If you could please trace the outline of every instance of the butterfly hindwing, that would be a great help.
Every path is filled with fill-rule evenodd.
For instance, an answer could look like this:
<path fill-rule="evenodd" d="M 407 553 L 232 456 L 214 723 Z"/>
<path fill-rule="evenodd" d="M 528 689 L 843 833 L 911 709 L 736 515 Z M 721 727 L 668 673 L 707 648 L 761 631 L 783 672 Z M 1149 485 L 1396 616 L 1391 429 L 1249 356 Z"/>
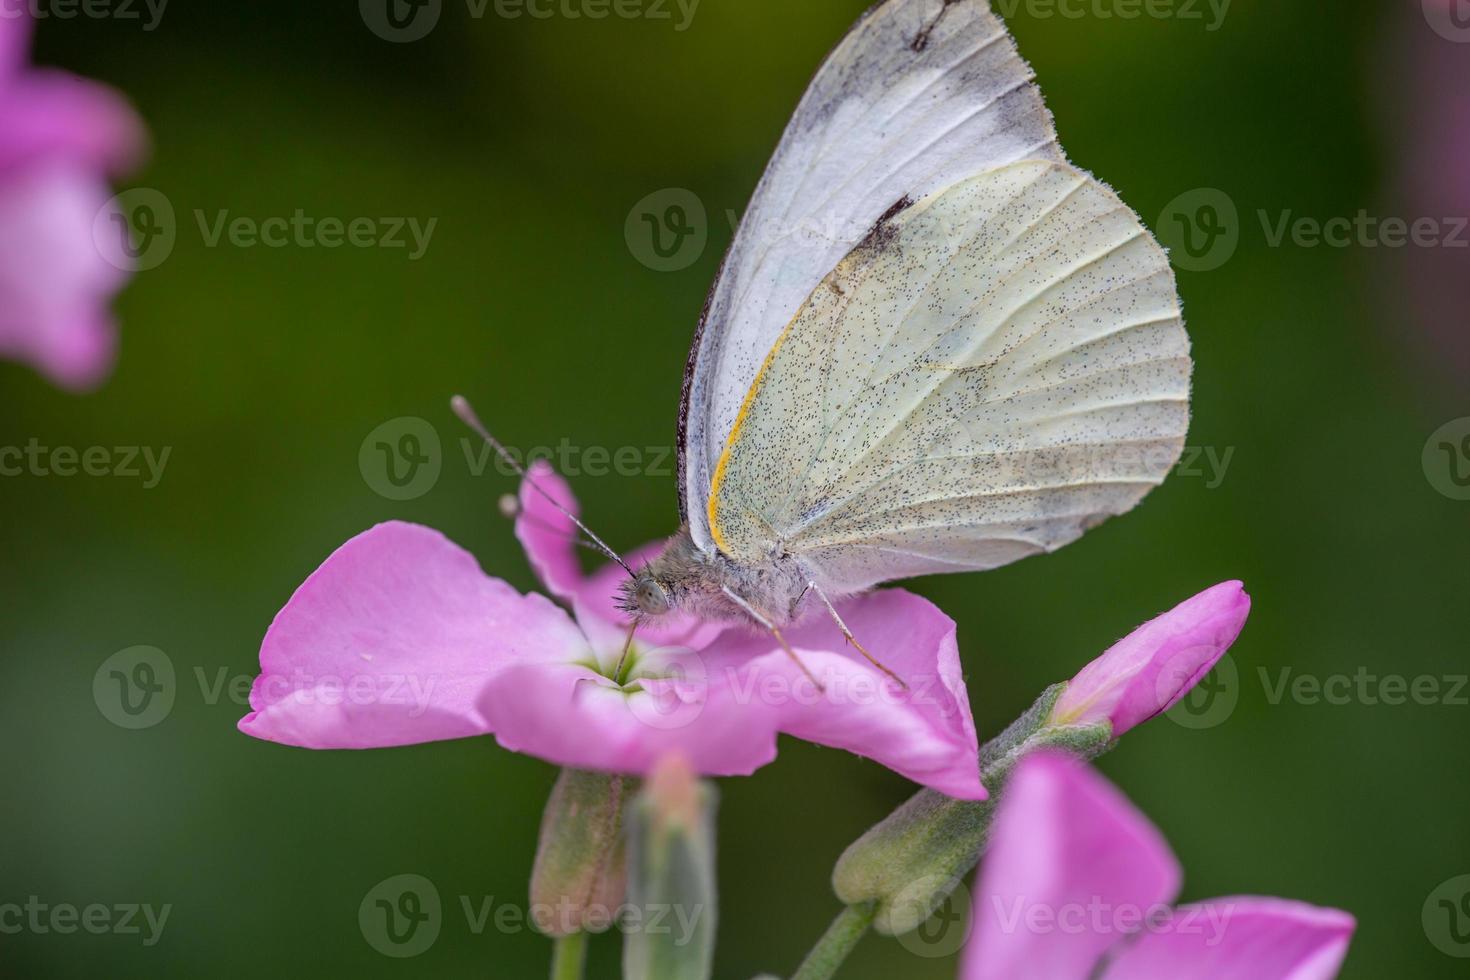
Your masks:
<path fill-rule="evenodd" d="M 1189 349 L 1167 256 L 1135 214 L 1097 180 L 1063 163 L 1029 161 L 996 168 L 913 203 L 901 201 L 812 293 L 765 358 L 716 466 L 708 517 L 717 546 L 738 561 L 757 561 L 787 552 L 803 559 L 832 592 L 854 591 L 885 580 L 932 572 L 985 569 L 1064 545 L 1104 518 L 1131 509 L 1176 463 L 1188 424 Z"/>

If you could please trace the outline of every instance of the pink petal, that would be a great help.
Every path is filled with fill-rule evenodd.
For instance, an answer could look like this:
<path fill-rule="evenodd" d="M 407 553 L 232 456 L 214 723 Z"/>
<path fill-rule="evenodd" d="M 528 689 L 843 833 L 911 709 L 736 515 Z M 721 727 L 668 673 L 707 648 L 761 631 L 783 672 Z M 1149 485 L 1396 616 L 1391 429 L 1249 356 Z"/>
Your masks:
<path fill-rule="evenodd" d="M 613 672 L 615 659 L 602 658 L 600 670 L 588 665 L 519 668 L 501 673 L 489 684 L 481 704 L 483 715 L 503 746 L 567 766 L 646 775 L 662 755 L 678 751 L 703 775 L 745 775 L 775 759 L 778 732 L 865 755 L 920 783 L 961 798 L 985 798 L 979 781 L 976 739 L 955 648 L 953 623 L 926 601 L 903 592 L 881 592 L 842 607 L 844 617 L 912 687 L 902 691 L 848 647 L 831 623 L 806 623 L 789 634 L 804 663 L 824 681 L 826 692 L 819 692 L 770 637 L 730 628 L 706 649 L 651 648 L 639 641 L 632 690 L 620 689 L 604 676 Z"/>
<path fill-rule="evenodd" d="M 1178 889 L 1182 872 L 1159 831 L 1112 786 L 1074 759 L 1044 752 L 1022 760 L 1011 779 L 999 808 L 973 900 L 974 926 L 963 957 L 962 980 L 1011 980 L 1018 977 L 1085 980 L 1106 950 L 1131 930 L 1141 928 L 1143 916 L 1164 911 Z"/>
<path fill-rule="evenodd" d="M 698 656 L 690 651 L 646 655 L 649 660 L 664 660 L 669 673 L 679 673 L 688 680 L 643 681 L 635 691 L 622 690 L 590 668 L 574 666 L 520 667 L 504 672 L 489 685 L 481 702 L 482 713 L 502 746 L 564 766 L 646 776 L 665 754 L 680 753 L 699 773 L 718 776 L 746 775 L 775 759 L 777 726 L 773 711 L 759 704 L 742 703 L 708 677 Z"/>
<path fill-rule="evenodd" d="M 1079 672 L 1068 685 L 1052 714 L 1059 723 L 1084 724 L 1110 721 L 1115 737 L 1173 706 L 1203 678 L 1238 637 L 1250 610 L 1250 600 L 1239 581 L 1221 583 L 1191 598 L 1132 632 Z"/>
<path fill-rule="evenodd" d="M 861 644 L 908 685 L 906 690 L 867 661 L 847 642 L 823 609 L 817 607 L 785 634 L 806 667 L 826 688 L 820 693 L 797 664 L 766 634 L 734 629 L 720 637 L 705 654 L 711 670 L 726 677 L 728 686 L 746 700 L 765 703 L 777 710 L 782 733 L 865 756 L 916 782 L 958 799 L 986 799 L 979 777 L 978 743 L 958 654 L 955 623 L 925 598 L 892 588 L 838 603 L 839 614 Z"/>
<path fill-rule="evenodd" d="M 20 70 L 24 66 L 29 45 L 32 27 L 31 18 L 24 12 L 24 8 L 18 9 L 7 6 L 0 6 L 0 85 L 4 84 L 9 76 Z"/>
<path fill-rule="evenodd" d="M 1337 975 L 1355 928 L 1354 918 L 1344 912 L 1276 898 L 1239 897 L 1218 899 L 1180 908 L 1169 921 L 1145 932 L 1135 943 L 1124 947 L 1104 975 L 1107 980 L 1330 980 Z"/>
<path fill-rule="evenodd" d="M 126 259 L 119 248 L 107 253 L 94 237 L 94 228 L 109 199 L 110 190 L 99 176 L 78 165 L 60 163 L 24 168 L 20 173 L 0 173 L 0 354 L 30 362 L 62 386 L 85 389 L 100 381 L 111 368 L 116 334 L 106 306 L 125 278 Z"/>
<path fill-rule="evenodd" d="M 629 577 L 622 568 L 608 560 L 590 576 L 583 575 L 576 542 L 580 533 L 569 519 L 531 485 L 531 480 L 571 514 L 580 516 L 580 508 L 566 481 L 543 459 L 533 463 L 519 491 L 520 510 L 514 529 L 538 578 L 552 595 L 574 607 L 577 620 L 602 655 L 621 652 L 631 620 L 616 607 L 619 585 Z M 722 624 L 703 623 L 691 616 L 675 613 L 639 627 L 639 639 L 647 645 L 703 647 L 725 628 Z M 631 568 L 639 569 L 658 556 L 664 544 L 656 541 L 622 557 Z"/>
<path fill-rule="evenodd" d="M 1424 4 L 1397 4 L 1400 20 L 1397 31 L 1380 31 L 1383 40 L 1394 45 L 1384 71 L 1397 85 L 1393 94 L 1378 101 L 1385 113 L 1386 146 L 1393 147 L 1397 161 L 1389 183 L 1395 214 L 1435 219 L 1430 241 L 1454 236 L 1452 216 L 1470 215 L 1470 173 L 1464 163 L 1470 156 L 1470 64 L 1465 44 L 1449 41 L 1438 31 L 1464 21 L 1462 0 L 1433 0 Z M 1410 343 L 1424 356 L 1432 372 L 1458 386 L 1470 373 L 1470 335 L 1464 328 L 1466 252 L 1463 247 L 1433 247 L 1396 248 L 1390 256 L 1394 278 L 1385 284 L 1395 306 L 1396 316 L 1383 319 L 1394 347 Z M 1439 29 L 1426 29 L 1425 17 Z"/>
<path fill-rule="evenodd" d="M 569 662 L 590 657 L 584 638 L 564 612 L 540 595 L 522 596 L 504 582 L 484 575 L 471 555 L 429 528 L 393 521 L 373 528 L 344 543 L 302 585 L 273 621 L 260 650 L 261 669 L 251 694 L 252 712 L 239 723 L 241 730 L 256 737 L 311 748 L 363 748 L 401 745 L 481 734 L 489 730 L 476 705 L 485 684 L 503 670 L 522 664 Z"/>
<path fill-rule="evenodd" d="M 30 70 L 0 86 L 0 171 L 40 160 L 68 161 L 85 166 L 101 175 L 126 173 L 135 167 L 144 155 L 146 144 L 145 128 L 127 101 L 112 89 L 59 70 Z"/>
<path fill-rule="evenodd" d="M 532 482 L 573 515 L 580 516 L 580 506 L 565 480 L 544 460 L 537 460 L 530 465 L 528 478 L 523 480 L 519 492 L 520 511 L 515 522 L 515 532 L 536 575 L 552 596 L 570 602 L 577 594 L 585 581 L 577 553 L 579 532 L 568 518 L 531 486 Z"/>

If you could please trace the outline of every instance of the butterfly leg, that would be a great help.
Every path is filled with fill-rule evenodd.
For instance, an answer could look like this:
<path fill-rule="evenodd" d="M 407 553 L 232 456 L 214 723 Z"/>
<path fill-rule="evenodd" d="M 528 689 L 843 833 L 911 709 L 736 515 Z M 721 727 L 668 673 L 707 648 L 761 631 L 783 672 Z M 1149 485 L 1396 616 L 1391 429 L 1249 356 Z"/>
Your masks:
<path fill-rule="evenodd" d="M 773 635 L 785 652 L 815 686 L 819 693 L 825 693 L 825 687 L 802 661 L 785 638 L 778 627 L 730 588 L 726 585 L 721 589 L 727 597 Z"/>
<path fill-rule="evenodd" d="M 848 642 L 860 652 L 862 656 L 906 690 L 908 686 L 902 679 L 868 652 L 856 639 L 836 610 L 834 605 L 816 583 L 814 580 L 808 584 L 808 589 L 815 592 L 825 606 L 830 616 Z"/>

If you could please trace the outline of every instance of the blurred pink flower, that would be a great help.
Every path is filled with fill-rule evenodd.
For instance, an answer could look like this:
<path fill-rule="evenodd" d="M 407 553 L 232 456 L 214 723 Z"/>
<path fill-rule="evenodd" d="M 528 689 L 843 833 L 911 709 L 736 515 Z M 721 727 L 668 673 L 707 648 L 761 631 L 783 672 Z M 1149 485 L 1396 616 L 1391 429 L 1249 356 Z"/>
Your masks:
<path fill-rule="evenodd" d="M 1385 252 L 1396 279 L 1384 296 L 1389 312 L 1383 319 L 1396 344 L 1406 342 L 1417 348 L 1422 364 L 1460 394 L 1470 393 L 1470 334 L 1466 330 L 1465 309 L 1470 300 L 1470 234 L 1463 225 L 1470 212 L 1470 54 L 1470 28 L 1464 0 L 1427 0 L 1395 7 L 1393 28 L 1383 31 L 1386 52 L 1381 67 L 1369 77 L 1394 81 L 1383 91 L 1375 90 L 1391 150 L 1390 208 L 1410 224 L 1425 223 L 1428 240 Z"/>
<path fill-rule="evenodd" d="M 1276 898 L 1229 897 L 1174 908 L 1181 881 L 1181 869 L 1158 830 L 1108 782 L 1068 756 L 1043 752 L 1021 761 L 1001 802 L 973 904 L 973 925 L 962 963 L 961 980 L 1008 980 L 1020 976 L 1060 980 L 1327 980 L 1335 975 L 1346 953 L 1356 923 L 1347 913 Z"/>
<path fill-rule="evenodd" d="M 11 5 L 0 11 L 0 356 L 29 362 L 59 385 L 76 390 L 95 386 L 108 374 L 114 359 L 115 325 L 106 306 L 125 280 L 128 263 L 120 234 L 94 236 L 94 226 L 110 217 L 103 213 L 112 195 L 106 177 L 130 168 L 141 155 L 145 136 L 141 124 L 127 104 L 111 90 L 63 72 L 30 68 L 24 63 L 32 24 L 21 7 Z"/>
<path fill-rule="evenodd" d="M 1052 711 L 1055 724 L 1086 725 L 1109 721 L 1115 737 L 1171 708 L 1208 673 L 1240 634 L 1250 609 L 1250 600 L 1239 581 L 1229 581 L 1207 589 L 1133 631 L 1081 670 L 1070 683 Z"/>
<path fill-rule="evenodd" d="M 849 648 L 828 618 L 813 616 L 785 634 L 826 690 L 820 692 L 770 637 L 741 628 L 680 620 L 640 630 L 621 683 L 613 678 L 626 638 L 626 623 L 613 604 L 614 586 L 624 572 L 612 565 L 584 578 L 576 561 L 571 522 L 523 484 L 517 533 L 548 592 L 571 605 L 575 619 L 542 595 L 524 595 L 480 570 L 474 558 L 434 530 L 405 523 L 382 524 L 348 541 L 310 576 L 276 617 L 261 646 L 261 668 L 241 730 L 255 737 L 310 748 L 380 748 L 493 733 L 502 746 L 565 766 L 644 775 L 665 753 L 680 752 L 703 775 L 747 774 L 775 759 L 778 732 L 864 755 L 911 779 L 957 798 L 984 799 L 978 772 L 978 745 L 960 668 L 953 621 L 925 600 L 900 590 L 884 590 L 839 604 L 844 621 L 910 685 L 905 691 Z M 535 481 L 571 510 L 576 506 L 567 486 L 542 463 L 532 469 Z"/>

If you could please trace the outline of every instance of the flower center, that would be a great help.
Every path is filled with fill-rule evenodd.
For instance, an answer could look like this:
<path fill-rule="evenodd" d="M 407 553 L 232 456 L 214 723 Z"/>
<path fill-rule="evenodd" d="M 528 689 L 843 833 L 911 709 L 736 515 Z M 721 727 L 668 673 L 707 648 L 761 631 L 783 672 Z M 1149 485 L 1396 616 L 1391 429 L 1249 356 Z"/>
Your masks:
<path fill-rule="evenodd" d="M 605 661 L 597 657 L 576 661 L 576 663 L 611 681 L 626 693 L 637 693 L 643 689 L 634 678 L 643 658 L 643 654 L 635 643 L 628 650 L 626 656 L 614 656 Z"/>

